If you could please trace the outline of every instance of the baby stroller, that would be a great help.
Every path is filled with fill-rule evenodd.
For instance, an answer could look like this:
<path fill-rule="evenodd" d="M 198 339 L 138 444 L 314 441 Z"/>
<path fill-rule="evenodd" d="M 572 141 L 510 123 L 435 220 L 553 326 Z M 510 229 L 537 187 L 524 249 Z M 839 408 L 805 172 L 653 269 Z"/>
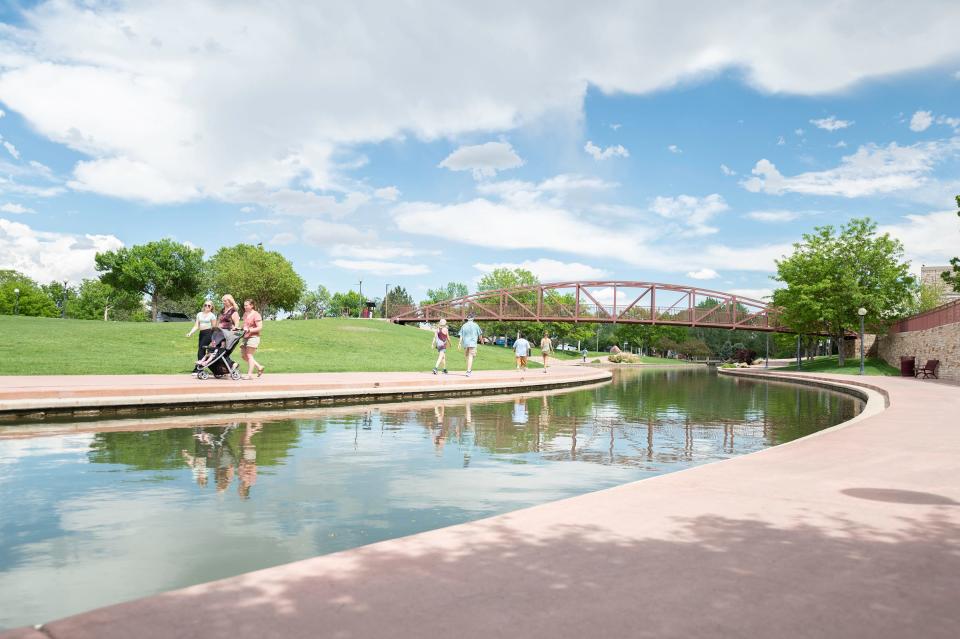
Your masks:
<path fill-rule="evenodd" d="M 238 380 L 241 376 L 238 368 L 235 363 L 231 360 L 230 356 L 242 337 L 242 331 L 234 331 L 219 329 L 214 331 L 211 341 L 207 346 L 207 354 L 203 359 L 203 368 L 197 372 L 197 378 L 203 380 L 208 379 L 211 373 L 217 379 L 229 376 L 232 380 Z"/>

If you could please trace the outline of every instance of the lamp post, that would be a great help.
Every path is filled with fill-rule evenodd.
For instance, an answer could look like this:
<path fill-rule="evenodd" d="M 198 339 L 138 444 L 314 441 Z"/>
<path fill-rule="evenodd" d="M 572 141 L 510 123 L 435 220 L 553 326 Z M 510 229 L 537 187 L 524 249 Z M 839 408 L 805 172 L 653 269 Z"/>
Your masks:
<path fill-rule="evenodd" d="M 800 371 L 801 369 L 801 337 L 799 333 L 797 335 L 796 359 L 797 363 L 797 370 Z"/>
<path fill-rule="evenodd" d="M 387 310 L 388 304 L 388 298 L 390 283 L 385 284 L 384 308 L 384 319 L 388 318 L 388 314 Z"/>
<path fill-rule="evenodd" d="M 765 368 L 769 368 L 769 348 L 770 334 L 768 331 L 766 334 L 766 338 L 765 361 Z"/>
<path fill-rule="evenodd" d="M 15 298 L 14 311 L 14 315 L 19 315 L 19 303 L 20 291 L 19 287 L 14 289 Z"/>
<path fill-rule="evenodd" d="M 864 364 L 864 318 L 868 310 L 862 307 L 858 309 L 860 324 L 859 338 L 860 340 L 860 360 L 859 375 L 865 375 Z"/>

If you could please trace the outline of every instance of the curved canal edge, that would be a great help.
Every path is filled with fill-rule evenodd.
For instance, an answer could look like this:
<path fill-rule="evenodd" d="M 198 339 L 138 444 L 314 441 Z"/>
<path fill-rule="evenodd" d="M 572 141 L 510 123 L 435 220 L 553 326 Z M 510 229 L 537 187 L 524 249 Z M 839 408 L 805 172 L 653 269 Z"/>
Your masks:
<path fill-rule="evenodd" d="M 764 636 L 955 637 L 960 618 L 955 596 L 960 589 L 960 475 L 960 388 L 899 378 L 877 378 L 854 384 L 845 376 L 775 375 L 777 381 L 813 382 L 886 396 L 889 406 L 808 437 L 748 455 L 502 515 L 271 568 L 84 613 L 32 629 L 14 630 L 3 638 L 220 637 L 308 636 L 393 637 L 458 636 L 478 639 L 504 635 L 543 638 L 595 636 L 718 637 Z"/>
<path fill-rule="evenodd" d="M 544 373 L 542 369 L 527 371 L 476 371 L 469 378 L 461 372 L 437 376 L 427 372 L 276 374 L 250 381 L 198 380 L 185 375 L 74 376 L 3 377 L 0 393 L 0 428 L 7 422 L 41 420 L 52 417 L 96 417 L 129 416 L 145 412 L 165 412 L 254 408 L 312 407 L 505 394 L 525 391 L 570 388 L 611 380 L 612 372 L 578 366 L 557 366 Z"/>

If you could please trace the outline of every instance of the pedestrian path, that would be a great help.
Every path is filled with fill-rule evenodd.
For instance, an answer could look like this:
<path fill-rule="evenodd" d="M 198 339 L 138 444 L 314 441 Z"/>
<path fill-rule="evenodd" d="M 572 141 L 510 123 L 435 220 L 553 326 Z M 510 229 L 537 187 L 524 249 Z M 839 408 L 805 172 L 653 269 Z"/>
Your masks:
<path fill-rule="evenodd" d="M 374 401 L 427 394 L 433 396 L 456 395 L 471 392 L 508 392 L 514 390 L 571 386 L 610 379 L 611 373 L 585 367 L 563 367 L 549 370 L 535 369 L 522 373 L 515 370 L 475 371 L 469 378 L 464 372 L 436 375 L 426 372 L 386 372 L 269 374 L 250 380 L 209 379 L 201 380 L 184 375 L 12 376 L 0 377 L 0 418 L 12 419 L 30 414 L 54 412 L 70 413 L 164 407 L 213 406 L 243 402 L 287 402 L 293 405 L 338 401 Z"/>

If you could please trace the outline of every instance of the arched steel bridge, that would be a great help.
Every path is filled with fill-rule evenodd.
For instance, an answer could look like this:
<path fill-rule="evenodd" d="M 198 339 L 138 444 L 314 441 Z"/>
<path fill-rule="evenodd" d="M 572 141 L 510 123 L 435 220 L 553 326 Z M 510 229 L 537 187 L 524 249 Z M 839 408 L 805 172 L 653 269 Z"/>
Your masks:
<path fill-rule="evenodd" d="M 738 329 L 773 332 L 793 332 L 779 322 L 779 309 L 761 301 L 728 293 L 695 287 L 660 283 L 617 280 L 552 283 L 505 289 L 488 290 L 436 303 L 391 308 L 391 321 L 398 323 L 412 323 L 444 319 L 461 322 L 472 312 L 479 321 L 501 321 L 621 323 Z"/>

